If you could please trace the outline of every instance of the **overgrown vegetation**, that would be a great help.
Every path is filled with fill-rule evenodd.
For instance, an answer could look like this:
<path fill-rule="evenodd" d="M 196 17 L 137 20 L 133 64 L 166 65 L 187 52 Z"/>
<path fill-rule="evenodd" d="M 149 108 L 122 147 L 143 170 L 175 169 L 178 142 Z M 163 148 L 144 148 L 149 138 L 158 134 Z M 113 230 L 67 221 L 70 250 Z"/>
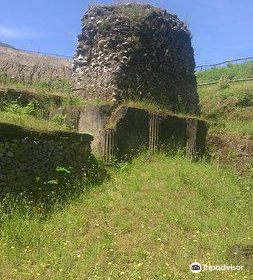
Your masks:
<path fill-rule="evenodd" d="M 4 208 L 2 203 L 0 218 L 0 278 L 9 280 L 22 279 L 62 280 L 69 279 L 108 279 L 112 280 L 123 279 L 169 279 L 178 280 L 201 279 L 209 280 L 217 279 L 251 279 L 251 263 L 247 256 L 228 255 L 228 251 L 235 244 L 252 244 L 252 191 L 248 179 L 239 178 L 230 171 L 205 162 L 192 163 L 180 155 L 173 156 L 144 154 L 129 164 L 124 164 L 111 171 L 112 178 L 98 188 L 94 187 L 85 191 L 63 207 L 59 203 L 50 215 L 45 218 L 39 206 L 33 207 L 28 203 L 18 205 L 13 203 Z M 216 265 L 230 264 L 246 266 L 242 271 L 225 271 L 201 272 L 198 277 L 190 272 L 189 265 L 196 260 L 202 263 Z"/>
<path fill-rule="evenodd" d="M 131 22 L 136 23 L 140 22 L 140 21 L 148 16 L 148 14 L 154 10 L 154 9 L 151 5 L 148 9 L 146 5 L 141 5 L 138 3 L 133 1 L 127 5 L 123 4 L 120 4 L 116 5 L 115 14 L 119 14 L 129 19 Z"/>
<path fill-rule="evenodd" d="M 81 98 L 80 98 L 72 93 L 70 82 L 61 80 L 55 80 L 50 82 L 42 81 L 38 81 L 31 83 L 27 83 L 16 80 L 5 74 L 0 74 L 0 85 L 1 89 L 0 102 L 0 108 L 1 122 L 7 122 L 38 130 L 42 131 L 55 130 L 67 130 L 74 129 L 64 122 L 66 116 L 63 114 L 58 114 L 49 121 L 49 116 L 52 111 L 58 108 L 66 109 L 69 108 L 74 108 L 78 109 L 86 104 Z"/>
<path fill-rule="evenodd" d="M 151 102 L 148 100 L 138 100 L 134 99 L 136 100 L 127 100 L 123 102 L 123 105 L 126 106 L 142 109 L 147 110 L 153 113 L 162 114 L 166 114 L 175 115 L 179 116 L 184 117 L 190 116 L 190 114 L 184 113 L 184 108 L 180 108 L 182 109 L 181 111 L 178 107 L 178 112 L 169 108 L 167 107 L 169 106 L 164 106 L 161 104 L 153 102 Z"/>
<path fill-rule="evenodd" d="M 23 90 L 27 90 L 36 92 L 37 94 L 58 95 L 66 96 L 72 93 L 71 86 L 70 82 L 66 80 L 62 80 L 44 81 L 37 81 L 30 83 L 22 82 L 15 79 L 4 73 L 0 73 L 0 85 L 9 88 L 13 88 Z"/>
<path fill-rule="evenodd" d="M 210 69 L 206 71 L 200 71 L 196 72 L 197 80 L 198 83 L 206 83 L 212 81 L 216 81 L 222 78 L 229 80 L 236 79 L 249 78 L 253 78 L 253 61 L 250 61 L 245 63 L 239 64 L 233 64 L 231 63 L 227 64 L 227 67 L 219 67 Z"/>
<path fill-rule="evenodd" d="M 202 116 L 207 119 L 215 122 L 216 126 L 215 129 L 223 129 L 227 130 L 236 131 L 245 134 L 253 135 L 253 84 L 252 80 L 247 82 L 233 83 L 228 83 L 225 88 L 223 83 L 221 87 L 220 84 L 201 86 L 198 87 L 198 92 L 200 97 L 201 105 Z"/>
<path fill-rule="evenodd" d="M 33 102 L 29 102 L 26 106 L 23 107 L 19 105 L 17 101 L 11 101 L 13 102 L 6 103 L 3 108 L 0 112 L 0 118 L 1 122 L 6 123 L 10 123 L 23 126 L 23 127 L 31 129 L 35 129 L 39 131 L 65 130 L 69 130 L 71 128 L 58 120 L 60 117 L 51 120 L 47 120 L 42 118 L 39 111 L 37 111 Z"/>
<path fill-rule="evenodd" d="M 57 167 L 58 176 L 45 183 L 39 176 L 29 195 L 22 194 L 17 198 L 8 197 L 0 203 L 0 279 L 17 280 L 39 279 L 44 280 L 86 279 L 93 280 L 143 279 L 166 280 L 212 279 L 233 280 L 250 279 L 252 275 L 252 262 L 248 255 L 231 255 L 228 250 L 236 244 L 243 245 L 252 244 L 252 176 L 239 177 L 230 170 L 205 161 L 191 162 L 179 153 L 175 155 L 156 154 L 152 155 L 145 153 L 130 163 L 118 163 L 117 167 L 107 168 L 111 178 L 96 164 L 86 170 L 83 178 L 73 180 L 71 168 L 61 166 Z M 197 73 L 199 83 L 217 79 L 221 82 L 215 85 L 198 87 L 203 117 L 216 123 L 213 129 L 224 129 L 253 135 L 253 105 L 252 101 L 253 82 L 237 83 L 230 83 L 231 79 L 249 77 L 252 73 L 252 62 Z M 12 123 L 42 131 L 69 129 L 64 123 L 65 115 L 57 115 L 50 121 L 46 120 L 33 100 L 22 106 L 18 100 L 1 104 L 0 121 Z M 0 82 L 1 86 L 34 91 L 38 94 L 63 96 L 60 106 L 66 107 L 70 106 L 79 107 L 85 105 L 79 98 L 72 95 L 68 81 L 38 82 L 30 84 L 21 83 L 5 75 L 0 74 Z M 215 265 L 245 265 L 242 271 L 230 271 L 202 272 L 198 277 L 190 272 L 189 265 L 194 261 Z M 173 113 L 167 108 L 150 102 L 138 101 L 127 101 L 123 104 L 159 113 Z M 122 11 L 132 20 L 140 20 L 144 15 L 144 10 L 136 10 L 134 5 Z M 107 101 L 101 100 L 85 104 L 112 104 Z M 232 149 L 228 155 L 231 162 L 237 154 Z M 43 103 L 43 108 L 52 105 Z M 45 194 L 46 187 L 51 190 Z"/>
<path fill-rule="evenodd" d="M 45 219 L 56 209 L 63 208 L 76 197 L 78 197 L 83 191 L 87 191 L 94 186 L 99 186 L 104 180 L 109 178 L 109 174 L 105 168 L 103 163 L 92 155 L 90 155 L 86 163 L 86 172 L 79 172 L 69 165 L 60 165 L 55 168 L 54 175 L 51 175 L 50 179 L 46 179 L 39 174 L 34 179 L 34 184 L 25 188 L 14 186 L 6 196 L 0 203 L 3 212 L 0 211 L 0 213 L 9 213 L 9 206 L 13 204 L 16 207 L 20 207 L 20 209 L 24 207 L 29 207 L 29 211 L 38 210 L 42 218 Z"/>

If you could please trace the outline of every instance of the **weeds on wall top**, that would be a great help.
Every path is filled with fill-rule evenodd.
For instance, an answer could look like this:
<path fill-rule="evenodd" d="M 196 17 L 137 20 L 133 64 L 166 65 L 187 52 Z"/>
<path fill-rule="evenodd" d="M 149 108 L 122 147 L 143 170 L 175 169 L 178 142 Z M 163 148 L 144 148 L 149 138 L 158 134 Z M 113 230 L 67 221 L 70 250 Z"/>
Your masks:
<path fill-rule="evenodd" d="M 117 5 L 115 10 L 115 14 L 120 14 L 118 15 L 124 16 L 129 19 L 132 23 L 137 23 L 139 22 L 148 16 L 155 8 L 151 6 L 149 7 L 148 7 L 145 5 L 140 4 L 136 3 L 133 2 L 126 5 L 125 4 L 121 4 Z"/>
<path fill-rule="evenodd" d="M 17 101 L 13 101 L 11 102 L 7 102 L 3 107 L 3 112 L 8 115 L 17 117 L 18 118 L 28 115 L 36 116 L 37 113 L 36 110 L 34 102 L 30 101 L 25 107 L 20 106 Z"/>
<path fill-rule="evenodd" d="M 46 120 L 41 117 L 41 112 L 36 108 L 36 104 L 31 100 L 27 105 L 23 107 L 16 101 L 12 101 L 10 102 L 6 102 L 3 106 L 2 110 L 0 112 L 1 121 L 15 124 L 34 129 L 43 131 L 52 130 L 68 130 L 72 128 L 64 124 L 65 116 L 63 115 L 57 115 L 51 120 Z"/>

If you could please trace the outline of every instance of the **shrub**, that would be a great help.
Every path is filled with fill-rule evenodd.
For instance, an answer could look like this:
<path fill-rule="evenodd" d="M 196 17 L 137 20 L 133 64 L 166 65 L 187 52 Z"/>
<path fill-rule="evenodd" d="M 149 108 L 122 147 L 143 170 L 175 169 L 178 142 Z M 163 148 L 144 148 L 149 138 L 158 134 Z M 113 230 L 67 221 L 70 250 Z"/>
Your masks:
<path fill-rule="evenodd" d="M 242 107 L 251 106 L 253 103 L 253 93 L 251 92 L 244 92 L 237 97 L 238 99 L 237 105 L 241 106 Z"/>
<path fill-rule="evenodd" d="M 55 115 L 52 119 L 52 123 L 53 122 L 58 125 L 64 125 L 65 119 L 66 119 L 66 115 L 60 114 Z"/>
<path fill-rule="evenodd" d="M 8 102 L 4 105 L 3 110 L 6 114 L 18 117 L 21 117 L 25 115 L 29 115 L 36 116 L 36 112 L 35 105 L 31 100 L 27 105 L 28 106 L 23 107 L 19 105 L 17 101 L 11 101 L 13 102 Z"/>
<path fill-rule="evenodd" d="M 219 81 L 219 87 L 221 90 L 228 89 L 230 86 L 229 79 L 225 78 L 226 77 L 221 77 Z"/>
<path fill-rule="evenodd" d="M 223 101 L 224 100 L 230 97 L 231 95 L 230 91 L 226 89 L 223 89 L 223 91 L 222 89 L 220 93 L 220 97 Z"/>
<path fill-rule="evenodd" d="M 68 96 L 63 99 L 63 103 L 62 106 L 64 107 L 75 106 L 80 107 L 84 105 L 85 103 L 85 101 L 81 98 L 80 97 L 73 94 L 69 94 Z"/>

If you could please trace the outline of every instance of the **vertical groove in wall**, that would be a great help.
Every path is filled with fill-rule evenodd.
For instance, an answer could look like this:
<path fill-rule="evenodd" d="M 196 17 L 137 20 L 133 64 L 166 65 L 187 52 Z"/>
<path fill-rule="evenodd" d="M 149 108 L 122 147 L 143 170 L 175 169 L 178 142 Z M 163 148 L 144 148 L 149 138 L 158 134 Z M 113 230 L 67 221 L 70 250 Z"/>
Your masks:
<path fill-rule="evenodd" d="M 153 153 L 157 152 L 158 151 L 159 135 L 159 116 L 158 116 L 154 114 L 150 114 L 149 127 L 149 150 Z"/>
<path fill-rule="evenodd" d="M 103 138 L 102 153 L 102 154 L 104 161 L 106 157 L 105 153 L 106 149 L 106 131 L 103 131 Z"/>
<path fill-rule="evenodd" d="M 158 152 L 159 137 L 159 130 L 160 120 L 159 116 L 156 115 L 156 141 L 155 148 L 156 150 L 154 151 Z"/>
<path fill-rule="evenodd" d="M 108 143 L 107 145 L 108 141 L 108 134 L 106 130 L 105 133 L 105 139 L 104 154 L 104 158 L 105 156 L 104 160 L 107 161 L 107 153 L 108 147 L 107 149 Z"/>
<path fill-rule="evenodd" d="M 196 153 L 196 144 L 197 130 L 198 120 L 196 119 L 189 119 L 187 120 L 186 137 L 186 156 L 191 160 L 193 159 Z"/>
<path fill-rule="evenodd" d="M 105 162 L 109 162 L 114 155 L 115 139 L 115 131 L 111 129 L 103 132 L 104 134 L 104 141 L 102 152 L 103 150 L 103 158 Z"/>
<path fill-rule="evenodd" d="M 152 153 L 153 145 L 153 139 L 152 135 L 153 123 L 153 114 L 150 115 L 149 124 L 149 149 Z"/>

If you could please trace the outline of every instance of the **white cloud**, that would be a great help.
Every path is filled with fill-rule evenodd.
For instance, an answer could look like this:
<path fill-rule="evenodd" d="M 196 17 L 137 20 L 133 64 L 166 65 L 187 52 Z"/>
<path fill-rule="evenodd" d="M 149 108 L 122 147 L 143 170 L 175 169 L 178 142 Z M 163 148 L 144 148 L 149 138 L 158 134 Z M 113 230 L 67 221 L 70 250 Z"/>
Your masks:
<path fill-rule="evenodd" d="M 36 32 L 28 30 L 22 29 L 10 28 L 0 25 L 0 37 L 13 39 L 24 39 L 37 38 L 42 37 L 42 34 L 40 34 Z"/>

